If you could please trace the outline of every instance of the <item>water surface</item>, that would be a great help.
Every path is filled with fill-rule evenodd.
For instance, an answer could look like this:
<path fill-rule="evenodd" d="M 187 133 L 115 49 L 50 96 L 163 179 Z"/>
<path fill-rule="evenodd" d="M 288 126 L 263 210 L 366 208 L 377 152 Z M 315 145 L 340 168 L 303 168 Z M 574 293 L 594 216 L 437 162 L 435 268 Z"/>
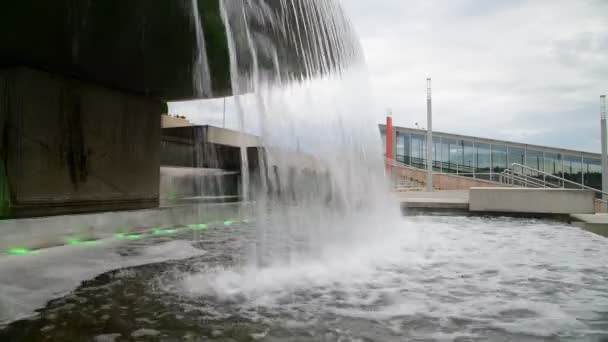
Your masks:
<path fill-rule="evenodd" d="M 83 283 L 71 294 L 52 300 L 32 318 L 11 323 L 0 332 L 0 341 L 413 341 L 602 341 L 608 339 L 608 242 L 603 238 L 560 223 L 520 219 L 448 218 L 418 218 L 404 218 L 382 236 L 359 243 L 349 243 L 327 251 L 323 257 L 302 258 L 259 268 L 249 259 L 256 237 L 254 224 L 219 226 L 203 232 L 189 232 L 170 237 L 160 237 L 107 247 L 107 254 L 119 258 L 145 258 L 160 253 L 169 259 L 176 249 L 187 250 L 184 260 L 158 261 L 105 273 Z M 76 275 L 80 259 L 67 261 Z"/>

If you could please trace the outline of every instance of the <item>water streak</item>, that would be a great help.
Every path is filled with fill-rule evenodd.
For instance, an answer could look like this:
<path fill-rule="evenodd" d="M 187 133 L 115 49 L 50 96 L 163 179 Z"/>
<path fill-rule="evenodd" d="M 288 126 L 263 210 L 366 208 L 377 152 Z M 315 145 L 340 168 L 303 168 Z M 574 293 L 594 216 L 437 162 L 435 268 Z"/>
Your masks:
<path fill-rule="evenodd" d="M 210 97 L 212 94 L 212 87 L 205 40 L 202 22 L 199 11 L 198 0 L 191 0 L 190 11 L 195 32 L 196 42 L 196 53 L 194 57 L 193 68 L 193 86 L 197 97 Z"/>
<path fill-rule="evenodd" d="M 369 237 L 363 222 L 398 217 L 398 209 L 386 215 L 385 209 L 396 207 L 388 205 L 377 126 L 373 116 L 364 57 L 355 33 L 338 0 L 313 1 L 293 0 L 269 1 L 232 1 L 220 0 L 220 7 L 229 45 L 232 88 L 235 94 L 241 130 L 249 127 L 260 133 L 264 147 L 258 156 L 260 167 L 251 177 L 251 190 L 258 204 L 257 244 L 254 252 L 256 265 L 296 264 L 303 258 L 323 258 L 328 250 L 348 247 L 355 240 Z"/>

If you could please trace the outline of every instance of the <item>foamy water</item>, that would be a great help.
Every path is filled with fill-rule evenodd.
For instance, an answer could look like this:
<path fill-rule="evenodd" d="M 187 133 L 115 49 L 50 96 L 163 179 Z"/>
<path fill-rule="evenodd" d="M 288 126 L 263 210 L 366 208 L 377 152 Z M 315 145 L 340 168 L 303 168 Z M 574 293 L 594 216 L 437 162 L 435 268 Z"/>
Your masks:
<path fill-rule="evenodd" d="M 184 232 L 175 236 L 176 240 L 143 240 L 118 246 L 94 246 L 93 250 L 60 248 L 47 255 L 48 261 L 27 261 L 30 256 L 13 265 L 13 270 L 32 282 L 12 282 L 24 290 L 3 293 L 14 301 L 3 299 L 3 310 L 21 308 L 16 300 L 42 306 L 42 302 L 56 297 L 32 319 L 13 323 L 0 332 L 0 339 L 10 341 L 33 341 L 44 340 L 79 341 L 96 338 L 172 340 L 263 341 L 466 341 L 470 340 L 515 341 L 600 341 L 608 337 L 608 257 L 608 240 L 563 223 L 505 218 L 410 217 L 390 222 L 366 222 L 364 226 L 371 234 L 351 240 L 334 241 L 325 248 L 321 257 L 315 254 L 299 258 L 297 263 L 286 262 L 260 266 L 250 258 L 258 236 L 254 223 L 214 228 L 200 233 Z M 95 277 L 97 273 L 118 267 L 127 267 Z M 68 295 L 75 283 L 92 277 Z M 7 271 L 9 263 L 4 261 L 0 270 Z M 32 265 L 41 266 L 24 272 Z M 4 286 L 7 273 L 2 272 Z"/>
<path fill-rule="evenodd" d="M 105 272 L 122 268 L 173 260 L 179 260 L 204 254 L 204 250 L 192 247 L 190 242 L 181 240 L 167 241 L 152 243 L 152 241 L 126 242 L 110 239 L 98 241 L 98 245 L 63 246 L 43 250 L 36 254 L 24 256 L 5 256 L 0 259 L 0 326 L 8 322 L 21 318 L 34 316 L 36 309 L 43 307 L 49 300 L 67 295 L 76 288 L 84 281 L 91 279 Z"/>
<path fill-rule="evenodd" d="M 359 245 L 352 245 L 322 260 L 301 261 L 298 265 L 286 265 L 259 269 L 245 266 L 228 268 L 204 266 L 202 272 L 185 276 L 169 286 L 170 290 L 203 303 L 222 303 L 212 307 L 224 317 L 241 317 L 279 330 L 314 331 L 313 335 L 329 333 L 338 336 L 384 341 L 423 338 L 453 340 L 457 338 L 485 338 L 505 336 L 516 338 L 583 338 L 600 335 L 608 336 L 608 289 L 605 285 L 608 280 L 608 240 L 569 226 L 552 223 L 504 219 L 435 218 L 415 218 L 402 221 L 388 233 Z"/>

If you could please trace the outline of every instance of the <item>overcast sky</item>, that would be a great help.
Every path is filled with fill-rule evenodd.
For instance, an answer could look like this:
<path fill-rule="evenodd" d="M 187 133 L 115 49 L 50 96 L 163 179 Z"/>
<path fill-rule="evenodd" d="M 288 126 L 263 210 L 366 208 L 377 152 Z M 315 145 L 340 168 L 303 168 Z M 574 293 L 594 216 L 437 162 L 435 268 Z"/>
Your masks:
<path fill-rule="evenodd" d="M 426 121 L 425 78 L 433 77 L 434 129 L 438 131 L 599 152 L 599 95 L 608 93 L 608 0 L 341 0 L 360 37 L 366 57 L 376 104 L 378 121 L 382 120 L 384 108 L 392 108 L 395 125 L 411 127 L 417 122 L 424 126 Z M 222 100 L 172 105 L 170 111 L 186 115 L 195 122 L 222 125 Z M 230 99 L 228 105 L 227 126 L 235 125 L 236 120 Z"/>

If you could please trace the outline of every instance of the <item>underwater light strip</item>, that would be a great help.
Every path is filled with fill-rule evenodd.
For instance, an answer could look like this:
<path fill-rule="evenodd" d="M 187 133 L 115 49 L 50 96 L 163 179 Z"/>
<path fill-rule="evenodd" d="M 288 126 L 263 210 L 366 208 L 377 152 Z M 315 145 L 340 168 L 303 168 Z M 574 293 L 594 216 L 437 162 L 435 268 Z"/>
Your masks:
<path fill-rule="evenodd" d="M 254 220 L 246 219 L 239 221 L 229 219 L 212 223 L 207 223 L 191 224 L 185 225 L 183 229 L 170 227 L 156 228 L 146 232 L 136 233 L 117 233 L 113 235 L 113 238 L 117 240 L 139 240 L 150 236 L 169 235 L 173 235 L 188 229 L 195 231 L 201 231 L 208 230 L 213 225 L 222 225 L 227 227 L 239 222 L 244 223 L 250 223 Z M 63 246 L 71 245 L 94 246 L 102 243 L 102 239 L 95 239 L 83 240 L 73 237 L 66 237 L 63 241 L 65 242 Z M 6 250 L 6 254 L 11 255 L 25 255 L 38 254 L 43 249 L 36 249 L 32 250 L 24 247 L 16 247 Z M 118 228 L 128 229 L 128 226 L 121 226 Z"/>

